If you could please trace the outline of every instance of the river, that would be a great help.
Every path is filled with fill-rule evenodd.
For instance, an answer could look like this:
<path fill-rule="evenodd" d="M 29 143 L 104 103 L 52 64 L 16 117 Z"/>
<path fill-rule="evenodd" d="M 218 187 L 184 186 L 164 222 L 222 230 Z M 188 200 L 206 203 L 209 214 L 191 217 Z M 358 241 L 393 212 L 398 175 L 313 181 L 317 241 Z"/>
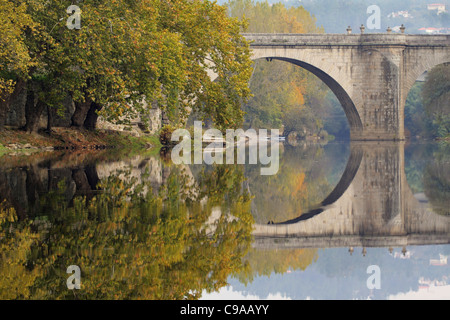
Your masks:
<path fill-rule="evenodd" d="M 119 157 L 113 149 L 90 152 L 57 151 L 24 156 L 4 156 L 0 158 L 0 221 L 0 298 L 5 299 L 296 299 L 379 299 L 450 298 L 450 265 L 446 262 L 450 252 L 450 153 L 448 147 L 435 143 L 337 142 L 301 143 L 295 146 L 280 141 L 279 171 L 274 175 L 261 175 L 260 165 L 244 164 L 239 165 L 173 164 L 168 154 L 156 154 L 146 151 Z"/>

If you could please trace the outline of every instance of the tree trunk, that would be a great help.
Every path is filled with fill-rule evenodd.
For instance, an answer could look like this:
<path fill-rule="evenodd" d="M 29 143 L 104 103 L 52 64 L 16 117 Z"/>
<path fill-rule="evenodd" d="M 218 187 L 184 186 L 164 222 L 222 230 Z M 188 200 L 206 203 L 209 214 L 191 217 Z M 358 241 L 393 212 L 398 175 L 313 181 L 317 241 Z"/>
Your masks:
<path fill-rule="evenodd" d="M 85 168 L 85 173 L 92 190 L 99 190 L 98 183 L 99 185 L 100 180 L 98 176 L 97 170 L 96 166 L 91 164 L 92 165 L 87 165 Z"/>
<path fill-rule="evenodd" d="M 55 118 L 56 111 L 53 107 L 47 106 L 47 131 L 50 135 L 54 122 L 54 118 Z"/>
<path fill-rule="evenodd" d="M 83 127 L 85 121 L 88 113 L 90 109 L 92 102 L 90 99 L 86 99 L 86 101 L 84 102 L 75 102 L 75 111 L 71 118 L 72 122 L 72 126 L 80 128 Z"/>
<path fill-rule="evenodd" d="M 27 203 L 23 199 L 23 194 L 21 191 L 21 189 L 16 186 L 21 186 L 25 185 L 25 177 L 19 169 L 15 168 L 10 170 L 0 170 L 0 189 L 1 201 L 5 200 L 7 204 L 10 204 L 15 210 L 20 221 L 27 219 Z M 17 184 L 14 184 L 14 188 L 8 181 L 17 181 Z"/>
<path fill-rule="evenodd" d="M 98 103 L 92 102 L 86 116 L 86 118 L 84 122 L 84 128 L 91 131 L 95 130 L 98 118 L 98 113 L 96 113 L 102 109 L 102 108 Z"/>
<path fill-rule="evenodd" d="M 0 97 L 0 130 L 3 130 L 5 125 L 6 121 L 7 114 L 9 110 L 9 98 L 7 98 L 4 100 L 3 101 Z"/>
<path fill-rule="evenodd" d="M 26 171 L 26 189 L 28 208 L 27 213 L 29 217 L 33 218 L 36 214 L 40 213 L 39 211 L 41 208 L 40 195 L 45 194 L 47 191 L 43 184 L 39 175 L 39 169 L 38 165 L 34 164 L 35 165 L 29 165 Z"/>
<path fill-rule="evenodd" d="M 89 195 L 92 194 L 92 190 L 86 175 L 85 171 L 82 169 L 75 169 L 73 170 L 72 171 L 72 178 L 74 181 L 76 185 L 76 191 L 75 195 L 78 196 L 86 197 L 86 201 L 90 199 Z"/>
<path fill-rule="evenodd" d="M 14 90 L 10 95 L 6 96 L 0 96 L 0 130 L 3 130 L 6 123 L 6 120 L 7 116 L 10 106 L 11 101 L 13 101 L 21 92 L 24 88 L 26 84 L 26 81 L 20 80 L 19 79 L 15 86 Z"/>
<path fill-rule="evenodd" d="M 24 129 L 26 131 L 29 133 L 36 133 L 39 128 L 39 121 L 43 111 L 47 105 L 47 104 L 39 99 L 35 105 L 35 93 L 31 85 L 28 86 L 27 95 L 25 109 L 25 113 L 26 123 Z"/>

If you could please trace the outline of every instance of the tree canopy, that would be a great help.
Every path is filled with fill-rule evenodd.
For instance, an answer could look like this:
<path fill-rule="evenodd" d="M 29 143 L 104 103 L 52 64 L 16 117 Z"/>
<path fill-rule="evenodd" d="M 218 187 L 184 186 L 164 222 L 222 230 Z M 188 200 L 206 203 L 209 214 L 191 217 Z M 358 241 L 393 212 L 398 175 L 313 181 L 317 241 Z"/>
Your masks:
<path fill-rule="evenodd" d="M 36 130 L 33 122 L 45 108 L 61 108 L 63 98 L 69 94 L 77 106 L 71 122 L 73 126 L 93 128 L 98 112 L 110 121 L 126 122 L 132 118 L 146 114 L 147 106 L 155 102 L 174 121 L 182 122 L 192 108 L 211 118 L 217 126 L 237 126 L 242 120 L 241 102 L 249 96 L 248 82 L 251 72 L 248 43 L 240 34 L 244 23 L 228 17 L 225 8 L 211 1 L 189 0 L 146 0 L 142 1 L 88 0 L 78 4 L 81 10 L 81 29 L 67 29 L 66 22 L 71 13 L 66 12 L 72 1 L 6 0 L 0 6 L 0 17 L 5 24 L 0 36 L 0 46 L 5 49 L 0 56 L 0 91 L 3 103 L 2 110 L 9 109 L 7 99 L 13 92 L 20 80 L 26 83 L 29 115 L 27 119 L 27 131 Z M 213 83 L 207 74 L 210 68 L 220 76 Z"/>
<path fill-rule="evenodd" d="M 412 136 L 419 136 L 427 138 L 448 138 L 450 134 L 450 117 L 449 98 L 450 91 L 449 78 L 450 64 L 441 64 L 428 71 L 426 78 L 424 82 L 416 82 L 408 94 L 405 106 L 405 126 L 409 131 Z"/>
<path fill-rule="evenodd" d="M 422 93 L 424 108 L 429 117 L 433 119 L 433 123 L 436 127 L 436 135 L 442 137 L 446 137 L 450 136 L 450 109 L 449 105 L 450 97 L 450 63 L 439 65 L 432 69 L 428 74 L 424 84 Z"/>

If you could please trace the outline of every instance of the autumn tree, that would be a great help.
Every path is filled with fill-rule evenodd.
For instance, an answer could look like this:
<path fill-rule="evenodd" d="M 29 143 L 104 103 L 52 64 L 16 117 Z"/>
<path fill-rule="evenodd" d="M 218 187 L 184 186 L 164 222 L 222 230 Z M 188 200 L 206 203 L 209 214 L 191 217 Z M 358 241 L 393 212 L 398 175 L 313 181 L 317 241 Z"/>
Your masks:
<path fill-rule="evenodd" d="M 240 34 L 242 23 L 227 17 L 225 9 L 209 1 L 171 1 L 147 0 L 143 1 L 87 0 L 79 4 L 81 11 L 81 29 L 67 29 L 66 22 L 69 15 L 66 11 L 73 1 L 53 1 L 25 0 L 18 8 L 15 1 L 8 0 L 0 12 L 4 16 L 12 16 L 11 27 L 23 31 L 13 35 L 24 56 L 25 62 L 28 56 L 33 58 L 34 68 L 12 68 L 7 57 L 1 56 L 1 65 L 7 66 L 12 75 L 8 78 L 1 73 L 2 95 L 9 96 L 14 90 L 12 81 L 22 69 L 27 89 L 27 131 L 37 131 L 36 123 L 44 109 L 55 110 L 61 109 L 63 99 L 68 93 L 75 103 L 76 109 L 72 117 L 72 126 L 94 129 L 99 114 L 111 121 L 127 123 L 132 119 L 141 116 L 144 120 L 149 105 L 155 103 L 174 121 L 182 121 L 192 108 L 211 118 L 219 126 L 235 125 L 243 121 L 240 103 L 248 97 L 249 91 L 247 83 L 251 73 L 248 44 Z M 213 83 L 206 73 L 211 67 L 220 77 Z M 17 21 L 20 12 L 25 18 Z"/>
<path fill-rule="evenodd" d="M 41 271 L 38 267 L 31 270 L 27 267 L 27 262 L 32 246 L 37 243 L 37 235 L 33 233 L 28 223 L 18 222 L 17 214 L 15 210 L 9 206 L 6 201 L 0 203 L 0 291 L 0 298 L 5 300 L 22 299 L 30 299 L 32 294 L 31 288 L 39 275 Z"/>
<path fill-rule="evenodd" d="M 27 7 L 25 3 L 19 3 L 11 1 L 0 1 L 0 18 L 2 22 L 2 27 L 0 31 L 0 131 L 5 123 L 7 113 L 9 110 L 11 100 L 15 98 L 21 91 L 24 88 L 28 73 L 30 69 L 35 66 L 35 60 L 31 55 L 25 42 L 25 38 L 27 33 L 33 32 L 35 25 L 31 17 L 27 12 Z"/>
<path fill-rule="evenodd" d="M 183 45 L 183 57 L 187 64 L 186 73 L 186 84 L 181 92 L 179 101 L 181 110 L 179 120 L 184 121 L 188 112 L 192 111 L 198 113 L 202 119 L 209 119 L 220 129 L 241 126 L 243 119 L 242 103 L 246 101 L 250 95 L 248 84 L 252 72 L 249 45 L 241 33 L 246 23 L 237 19 L 228 17 L 226 8 L 210 1 L 188 0 L 182 1 L 169 1 L 163 2 L 163 12 L 162 27 L 181 36 L 181 41 Z M 217 79 L 211 79 L 207 71 L 212 71 L 217 75 Z"/>

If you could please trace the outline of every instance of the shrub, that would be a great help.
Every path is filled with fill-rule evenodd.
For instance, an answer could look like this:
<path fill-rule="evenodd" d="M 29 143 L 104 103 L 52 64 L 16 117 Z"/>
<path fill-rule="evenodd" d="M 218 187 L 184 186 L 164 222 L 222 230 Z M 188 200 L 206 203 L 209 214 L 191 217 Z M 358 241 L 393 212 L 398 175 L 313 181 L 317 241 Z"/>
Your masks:
<path fill-rule="evenodd" d="M 159 139 L 162 145 L 165 146 L 173 146 L 178 142 L 175 142 L 171 141 L 172 134 L 175 130 L 176 129 L 174 126 L 170 125 L 165 125 L 161 130 L 159 135 Z"/>

